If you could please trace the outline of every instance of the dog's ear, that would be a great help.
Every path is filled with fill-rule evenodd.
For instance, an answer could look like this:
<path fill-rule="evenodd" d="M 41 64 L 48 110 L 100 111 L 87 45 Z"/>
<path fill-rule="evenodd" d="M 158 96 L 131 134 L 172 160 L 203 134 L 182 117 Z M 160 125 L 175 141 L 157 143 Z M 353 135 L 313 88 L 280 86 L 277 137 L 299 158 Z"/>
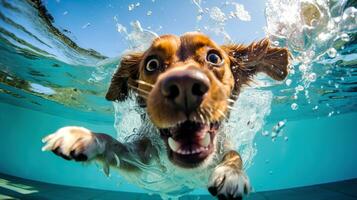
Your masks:
<path fill-rule="evenodd" d="M 112 101 L 122 101 L 126 99 L 129 93 L 130 86 L 136 87 L 138 83 L 134 80 L 137 80 L 139 76 L 139 67 L 143 54 L 141 53 L 129 53 L 131 54 L 124 55 L 121 59 L 120 63 L 117 70 L 112 77 L 110 86 L 106 95 L 106 99 Z"/>
<path fill-rule="evenodd" d="M 290 54 L 287 48 L 273 47 L 270 44 L 270 40 L 266 38 L 258 42 L 255 42 L 247 46 L 234 44 L 230 45 L 223 45 L 222 47 L 227 53 L 231 62 L 231 69 L 235 79 L 236 87 L 238 87 L 243 84 L 248 84 L 249 82 L 255 74 L 261 72 L 265 73 L 275 80 L 283 80 L 287 76 L 288 72 L 288 67 Z"/>

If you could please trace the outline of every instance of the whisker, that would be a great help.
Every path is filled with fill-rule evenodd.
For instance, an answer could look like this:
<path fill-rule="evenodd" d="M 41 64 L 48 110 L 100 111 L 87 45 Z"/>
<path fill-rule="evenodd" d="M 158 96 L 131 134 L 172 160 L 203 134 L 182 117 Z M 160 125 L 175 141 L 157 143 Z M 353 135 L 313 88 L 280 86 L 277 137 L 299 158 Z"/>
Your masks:
<path fill-rule="evenodd" d="M 228 109 L 235 111 L 237 111 L 237 109 L 231 106 L 227 106 Z"/>
<path fill-rule="evenodd" d="M 213 111 L 211 107 L 208 107 L 207 109 L 209 113 L 213 113 L 211 112 Z"/>
<path fill-rule="evenodd" d="M 200 117 L 200 118 L 204 124 L 206 123 L 204 118 L 201 112 L 198 112 L 198 113 Z"/>
<path fill-rule="evenodd" d="M 233 94 L 229 95 L 233 97 L 235 98 L 238 98 L 239 95 Z"/>
<path fill-rule="evenodd" d="M 200 109 L 201 111 L 204 115 L 202 115 L 206 117 L 206 121 L 209 123 L 211 123 L 210 117 L 209 116 L 207 116 L 211 114 L 207 111 L 207 110 L 203 108 L 204 109 Z M 209 114 L 207 115 L 205 113 Z"/>
<path fill-rule="evenodd" d="M 208 107 L 207 110 L 208 113 L 210 118 L 213 119 L 214 117 L 213 113 L 213 109 L 210 107 Z"/>
<path fill-rule="evenodd" d="M 233 99 L 227 98 L 227 101 L 233 103 L 235 102 Z"/>
<path fill-rule="evenodd" d="M 135 80 L 136 83 L 137 81 L 137 83 L 151 87 L 151 88 L 155 86 L 154 85 L 141 80 Z"/>
<path fill-rule="evenodd" d="M 203 108 L 204 113 L 205 111 L 205 115 L 206 117 L 208 122 L 211 123 L 212 116 L 212 112 L 209 111 L 208 108 Z"/>
<path fill-rule="evenodd" d="M 225 118 L 226 119 L 227 119 L 226 115 L 219 109 L 217 109 L 217 111 L 220 115 L 221 113 L 221 116 Z"/>
<path fill-rule="evenodd" d="M 141 89 L 137 87 L 133 86 L 129 84 L 128 85 L 129 87 L 135 90 L 143 93 L 147 95 L 149 94 L 149 92 L 143 89 Z"/>

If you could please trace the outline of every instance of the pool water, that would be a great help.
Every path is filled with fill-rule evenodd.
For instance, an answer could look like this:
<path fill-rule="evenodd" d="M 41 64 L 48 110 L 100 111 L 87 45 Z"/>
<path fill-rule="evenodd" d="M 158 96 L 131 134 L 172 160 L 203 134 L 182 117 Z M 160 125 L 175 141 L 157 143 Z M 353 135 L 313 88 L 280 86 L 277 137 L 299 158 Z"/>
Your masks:
<path fill-rule="evenodd" d="M 236 148 L 242 155 L 246 169 L 255 192 L 283 189 L 357 178 L 356 136 L 357 106 L 357 54 L 356 50 L 357 6 L 355 1 L 281 0 L 259 0 L 254 3 L 239 1 L 171 1 L 86 1 L 54 0 L 42 1 L 2 0 L 0 7 L 0 173 L 56 184 L 119 191 L 142 193 L 149 192 L 131 183 L 113 169 L 108 178 L 102 171 L 102 166 L 96 163 L 84 164 L 65 161 L 49 153 L 41 151 L 41 138 L 61 127 L 70 125 L 83 126 L 96 131 L 109 134 L 121 141 L 133 134 L 141 124 L 132 99 L 122 103 L 111 103 L 104 99 L 112 74 L 124 52 L 144 50 L 153 38 L 165 33 L 180 34 L 190 31 L 202 31 L 219 43 L 240 42 L 247 44 L 264 37 L 269 37 L 274 45 L 288 47 L 292 54 L 289 77 L 282 82 L 271 81 L 265 75 L 258 75 L 253 86 L 244 88 L 227 123 L 227 131 L 232 132 L 231 139 L 236 141 Z M 204 187 L 189 193 L 196 195 L 208 194 Z"/>

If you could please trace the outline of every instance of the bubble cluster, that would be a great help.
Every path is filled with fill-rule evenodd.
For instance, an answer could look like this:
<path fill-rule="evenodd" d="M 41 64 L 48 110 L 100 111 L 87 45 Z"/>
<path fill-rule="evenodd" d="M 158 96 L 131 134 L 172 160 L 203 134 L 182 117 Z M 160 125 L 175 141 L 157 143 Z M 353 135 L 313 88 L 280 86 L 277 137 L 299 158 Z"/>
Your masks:
<path fill-rule="evenodd" d="M 128 10 L 131 11 L 140 6 L 140 2 L 136 2 L 138 3 L 133 3 L 128 5 Z"/>

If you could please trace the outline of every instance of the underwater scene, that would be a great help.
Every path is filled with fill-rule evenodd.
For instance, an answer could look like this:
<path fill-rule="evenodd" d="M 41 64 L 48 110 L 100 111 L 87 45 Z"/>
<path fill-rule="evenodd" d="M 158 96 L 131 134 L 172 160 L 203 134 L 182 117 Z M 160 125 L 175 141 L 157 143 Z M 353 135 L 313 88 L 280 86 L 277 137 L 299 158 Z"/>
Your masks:
<path fill-rule="evenodd" d="M 318 196 L 310 198 L 289 193 L 279 198 L 269 197 L 265 192 L 282 190 L 357 179 L 357 0 L 255 0 L 251 1 L 235 0 L 100 0 L 0 0 L 0 199 L 114 199 L 101 193 L 90 193 L 91 190 L 114 191 L 119 195 L 115 199 L 198 199 L 298 199 L 357 199 L 357 181 L 344 187 L 351 191 L 343 193 L 346 198 L 335 196 Z M 154 100 L 154 106 L 148 105 L 158 84 L 137 80 L 137 85 L 145 85 L 154 92 L 130 85 L 130 76 L 125 90 L 131 89 L 124 98 L 109 99 L 107 92 L 116 76 L 123 78 L 126 74 L 117 73 L 132 52 L 144 52 L 153 47 L 152 42 L 163 40 L 168 33 L 180 37 L 204 34 L 223 48 L 236 43 L 235 48 L 244 48 L 255 42 L 249 50 L 253 51 L 269 39 L 270 49 L 285 50 L 289 62 L 285 67 L 287 74 L 283 77 L 276 72 L 275 65 L 268 66 L 271 71 L 256 69 L 257 74 L 249 75 L 249 82 L 240 85 L 237 93 L 211 95 L 214 100 L 224 98 L 226 113 L 216 108 L 198 115 L 202 124 L 180 121 L 176 128 L 168 128 L 164 119 L 179 113 L 170 113 Z M 66 126 L 86 127 L 80 131 L 86 134 L 87 129 L 97 134 L 94 143 L 98 149 L 94 150 L 86 143 L 85 162 L 65 161 L 66 157 L 54 147 L 61 141 L 51 141 L 51 134 Z M 207 133 L 195 133 L 199 144 L 207 143 L 203 149 L 196 148 L 196 154 L 206 151 L 211 145 L 214 153 L 197 167 L 179 167 L 168 156 L 194 154 L 194 150 L 180 152 L 177 146 L 184 145 L 173 139 L 173 132 L 186 122 L 190 127 L 181 128 L 187 131 L 206 125 L 201 131 L 208 129 Z M 237 174 L 225 172 L 225 178 L 239 176 L 236 180 L 232 178 L 233 187 L 221 186 L 213 194 L 209 183 L 219 166 L 227 167 L 231 159 L 224 162 L 227 146 L 238 153 L 239 162 Z M 138 149 L 133 147 L 138 138 L 147 138 L 154 149 L 144 156 L 157 158 L 152 162 L 143 162 L 139 155 L 146 144 L 139 143 Z M 59 189 L 53 194 L 48 192 L 51 185 L 37 188 L 24 184 L 27 180 L 67 187 L 80 187 L 83 191 Z M 110 144 L 115 148 L 123 144 L 128 144 L 125 151 L 113 150 L 113 154 L 92 158 L 88 152 L 99 151 Z M 229 89 L 236 88 L 240 80 L 235 79 Z M 222 197 L 224 188 L 233 194 Z M 248 63 L 249 57 L 242 56 L 241 63 Z M 328 194 L 324 189 L 313 193 Z M 180 90 L 186 84 L 180 82 L 178 86 Z M 210 83 L 208 91 L 212 92 L 214 86 Z M 217 111 L 220 120 L 213 120 Z M 16 183 L 16 177 L 26 181 Z M 156 109 L 158 121 L 153 120 Z M 190 54 L 188 47 L 182 54 Z M 220 59 L 224 60 L 223 55 L 211 59 Z M 71 141 L 63 136 L 62 142 Z M 158 77 L 158 82 L 164 79 L 163 75 Z M 210 80 L 213 73 L 207 71 Z M 205 87 L 200 84 L 199 93 Z M 132 167 L 141 172 L 132 172 Z M 191 106 L 185 102 L 185 109 Z M 193 38 L 187 45 L 194 43 Z"/>

